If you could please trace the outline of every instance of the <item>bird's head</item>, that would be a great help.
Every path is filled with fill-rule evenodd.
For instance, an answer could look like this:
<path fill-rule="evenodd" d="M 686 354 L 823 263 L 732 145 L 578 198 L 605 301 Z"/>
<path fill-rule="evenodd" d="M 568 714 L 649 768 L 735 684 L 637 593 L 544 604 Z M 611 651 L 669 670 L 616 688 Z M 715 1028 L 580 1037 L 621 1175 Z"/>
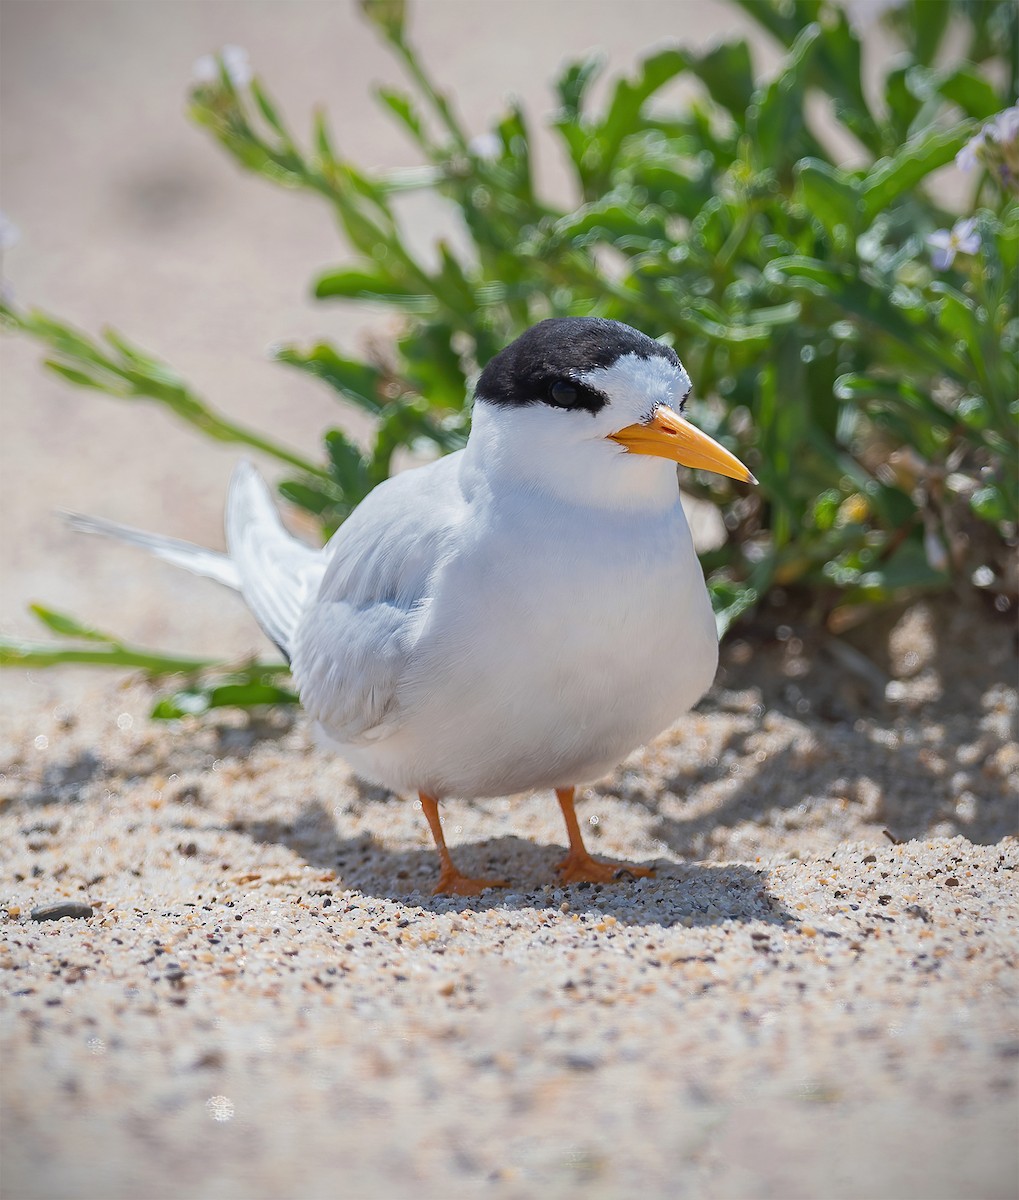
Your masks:
<path fill-rule="evenodd" d="M 675 351 L 621 322 L 598 318 L 551 318 L 532 327 L 488 363 L 477 381 L 471 447 L 488 470 L 573 500 L 612 507 L 676 501 L 674 463 L 719 473 L 744 482 L 756 482 L 750 471 L 732 454 L 680 415 L 692 384 Z"/>

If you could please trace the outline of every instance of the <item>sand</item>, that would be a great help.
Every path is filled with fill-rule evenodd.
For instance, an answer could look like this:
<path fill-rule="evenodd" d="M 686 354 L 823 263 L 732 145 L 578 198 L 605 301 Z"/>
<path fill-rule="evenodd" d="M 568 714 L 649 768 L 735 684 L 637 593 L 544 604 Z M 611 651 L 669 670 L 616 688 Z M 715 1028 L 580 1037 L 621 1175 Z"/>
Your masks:
<path fill-rule="evenodd" d="M 592 850 L 655 865 L 655 879 L 562 888 L 553 880 L 565 835 L 549 794 L 444 805 L 447 834 L 464 869 L 509 877 L 513 887 L 470 900 L 431 897 L 436 861 L 417 805 L 358 783 L 341 762 L 316 750 L 296 713 L 151 723 L 154 688 L 142 680 L 68 670 L 4 675 L 0 744 L 0 1194 L 12 1200 L 511 1196 L 1009 1199 L 1019 1191 L 1016 642 L 1014 621 L 962 594 L 894 610 L 836 643 L 795 603 L 766 610 L 727 641 L 717 684 L 695 712 L 584 795 L 578 808 Z M 270 340 L 326 335 L 353 349 L 368 317 L 307 302 L 301 292 L 313 271 L 343 257 L 320 210 L 236 175 L 180 119 L 182 87 L 193 59 L 228 40 L 242 43 L 296 114 L 323 98 L 356 161 L 406 165 L 406 147 L 364 102 L 370 83 L 399 75 L 351 10 L 337 6 L 3 2 L 3 204 L 24 235 L 4 266 L 19 294 L 95 328 L 108 319 L 175 363 L 230 416 L 264 426 L 310 454 L 323 426 L 352 418 L 315 385 L 260 360 Z M 41 374 L 31 346 L 3 340 L 2 628 L 28 635 L 25 602 L 40 598 L 139 641 L 199 653 L 268 652 L 241 605 L 210 585 L 64 530 L 52 510 L 79 508 L 216 545 L 231 449 L 202 445 L 159 413 L 76 394 Z M 602 42 L 621 68 L 659 36 L 704 40 L 735 21 L 719 4 L 545 4 L 540 38 L 528 3 L 475 7 L 433 0 L 418 7 L 417 35 L 478 133 L 504 93 L 521 92 L 539 120 L 551 108 L 545 81 L 565 54 Z M 551 191 L 564 186 L 546 138 L 538 157 Z M 427 209 L 410 223 L 426 243 L 444 216 Z M 92 915 L 34 920 L 67 903 Z"/>
<path fill-rule="evenodd" d="M 722 679 L 697 712 L 587 793 L 579 808 L 591 847 L 656 866 L 656 879 L 563 888 L 553 881 L 564 838 L 551 795 L 445 805 L 446 830 L 465 869 L 509 877 L 512 888 L 473 899 L 432 898 L 436 862 L 417 804 L 368 788 L 312 746 L 301 720 L 202 719 L 157 726 L 146 720 L 152 690 L 142 682 L 99 688 L 88 705 L 29 717 L 11 737 L 2 787 L 5 1197 L 252 1197 L 541 1195 L 760 1197 L 1010 1197 L 1016 1191 L 1017 893 L 1015 690 L 1004 681 L 1012 631 L 969 611 L 949 650 L 931 633 L 947 608 L 909 609 L 889 638 L 911 667 L 888 679 L 892 703 L 837 694 L 833 666 L 807 635 L 757 641 L 760 629 L 728 645 Z M 92 905 L 89 919 L 33 920 L 37 906 L 70 901 Z M 772 694 L 746 680 L 759 672 L 773 682 Z"/>

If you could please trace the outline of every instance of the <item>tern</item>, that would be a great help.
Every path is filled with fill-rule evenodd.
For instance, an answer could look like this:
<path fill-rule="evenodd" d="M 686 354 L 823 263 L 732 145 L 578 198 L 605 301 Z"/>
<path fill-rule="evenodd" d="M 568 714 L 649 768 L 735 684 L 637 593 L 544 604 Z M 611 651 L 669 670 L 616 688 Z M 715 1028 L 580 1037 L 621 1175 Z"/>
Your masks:
<path fill-rule="evenodd" d="M 709 595 L 680 500 L 676 463 L 755 483 L 740 460 L 681 416 L 692 384 L 674 349 L 620 322 L 598 318 L 551 318 L 535 325 L 489 361 L 476 382 L 470 437 L 462 450 L 391 478 L 375 487 L 322 549 L 309 547 L 286 532 L 265 482 L 249 462 L 237 466 L 226 498 L 226 554 L 91 518 L 73 518 L 77 528 L 118 537 L 239 591 L 262 628 L 288 659 L 298 694 L 318 732 L 360 776 L 398 793 L 418 796 L 442 865 L 435 894 L 473 895 L 504 881 L 468 877 L 457 869 L 444 840 L 438 806 L 444 797 L 482 798 L 547 788 L 554 790 L 566 822 L 570 850 L 557 868 L 562 882 L 609 882 L 623 873 L 651 875 L 647 867 L 595 860 L 585 848 L 574 807 L 575 788 L 608 774 L 624 757 L 675 723 L 707 692 L 717 668 L 718 640 Z"/>

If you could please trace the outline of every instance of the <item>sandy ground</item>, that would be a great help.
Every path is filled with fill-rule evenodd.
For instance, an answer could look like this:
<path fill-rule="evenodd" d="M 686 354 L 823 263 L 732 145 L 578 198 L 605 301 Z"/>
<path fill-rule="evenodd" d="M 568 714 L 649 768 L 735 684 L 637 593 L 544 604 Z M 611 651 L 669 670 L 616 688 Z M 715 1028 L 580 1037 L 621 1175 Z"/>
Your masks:
<path fill-rule="evenodd" d="M 0 971 L 3 1111 L 0 1193 L 11 1200 L 62 1198 L 532 1196 L 991 1198 L 1017 1194 L 1018 1052 L 1015 624 L 961 600 L 890 613 L 845 645 L 825 640 L 801 612 L 771 609 L 727 644 L 717 685 L 695 713 L 585 796 L 579 809 L 592 850 L 655 864 L 656 879 L 561 889 L 552 880 L 564 837 L 553 798 L 545 794 L 446 806 L 445 827 L 464 868 L 510 877 L 513 888 L 469 901 L 431 898 L 435 859 L 417 806 L 361 785 L 286 715 L 153 725 L 149 686 L 82 671 L 5 675 L 0 753 Z M 326 100 L 343 144 L 360 163 L 407 164 L 406 146 L 364 100 L 372 81 L 396 82 L 398 72 L 349 7 L 329 4 L 2 3 L 2 205 L 24 233 L 4 267 L 19 294 L 93 328 L 108 320 L 172 361 L 220 407 L 311 452 L 324 425 L 349 418 L 315 385 L 261 361 L 268 342 L 325 335 L 353 348 L 368 318 L 303 298 L 312 272 L 342 256 L 322 210 L 239 176 L 180 117 L 182 87 L 194 58 L 229 40 L 244 45 L 294 114 Z M 32 347 L 2 341 L 2 627 L 28 635 L 25 601 L 39 598 L 143 642 L 199 652 L 243 653 L 261 645 L 241 607 L 210 585 L 63 531 L 52 510 L 83 509 L 218 545 L 221 497 L 235 453 L 201 444 L 155 411 L 76 394 L 40 373 Z M 601 43 L 619 67 L 663 36 L 702 41 L 737 24 L 728 9 L 705 3 L 429 3 L 418 5 L 417 38 L 478 132 L 509 90 L 522 94 L 538 119 L 551 108 L 545 81 L 565 55 Z M 37 922 L 32 910 L 61 901 L 87 905 L 92 916 Z M 424 246 L 445 216 L 428 207 L 407 217 Z M 546 141 L 538 158 L 550 190 L 565 186 Z"/>
<path fill-rule="evenodd" d="M 696 713 L 585 796 L 579 811 L 595 850 L 655 864 L 658 877 L 606 886 L 555 887 L 563 836 L 551 795 L 445 805 L 446 829 L 466 870 L 509 877 L 512 888 L 470 900 L 430 897 L 436 863 L 418 807 L 357 783 L 341 763 L 313 751 L 301 723 L 250 724 L 240 719 L 153 726 L 147 686 L 102 687 L 87 704 L 28 715 L 11 730 L 2 788 L 5 1197 L 254 1197 L 543 1195 L 761 1197 L 1012 1197 L 1016 1192 L 1017 892 L 1015 690 L 1005 683 L 1015 644 L 1004 625 L 917 607 L 891 628 L 884 699 L 795 627 L 732 642 L 718 685 Z M 36 907 L 69 900 L 92 906 L 88 919 L 32 920 Z"/>

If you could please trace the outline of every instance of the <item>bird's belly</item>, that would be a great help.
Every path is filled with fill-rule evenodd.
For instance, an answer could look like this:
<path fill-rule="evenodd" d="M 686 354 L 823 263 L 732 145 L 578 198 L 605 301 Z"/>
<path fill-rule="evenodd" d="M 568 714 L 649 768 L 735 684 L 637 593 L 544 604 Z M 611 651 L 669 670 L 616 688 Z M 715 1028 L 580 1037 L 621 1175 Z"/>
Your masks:
<path fill-rule="evenodd" d="M 489 563 L 479 596 L 477 567 L 472 567 L 470 608 L 457 603 L 455 581 L 447 597 L 438 597 L 433 622 L 400 697 L 400 709 L 409 716 L 395 733 L 376 744 L 348 748 L 353 768 L 397 790 L 421 789 L 443 795 L 484 796 L 591 781 L 605 774 L 627 754 L 669 726 L 701 697 L 710 685 L 718 661 L 715 627 L 699 564 L 684 528 L 669 531 L 661 547 L 650 544 L 646 533 L 636 548 L 614 546 L 608 556 L 587 552 L 570 560 L 530 562 L 522 573 L 511 563 Z"/>

